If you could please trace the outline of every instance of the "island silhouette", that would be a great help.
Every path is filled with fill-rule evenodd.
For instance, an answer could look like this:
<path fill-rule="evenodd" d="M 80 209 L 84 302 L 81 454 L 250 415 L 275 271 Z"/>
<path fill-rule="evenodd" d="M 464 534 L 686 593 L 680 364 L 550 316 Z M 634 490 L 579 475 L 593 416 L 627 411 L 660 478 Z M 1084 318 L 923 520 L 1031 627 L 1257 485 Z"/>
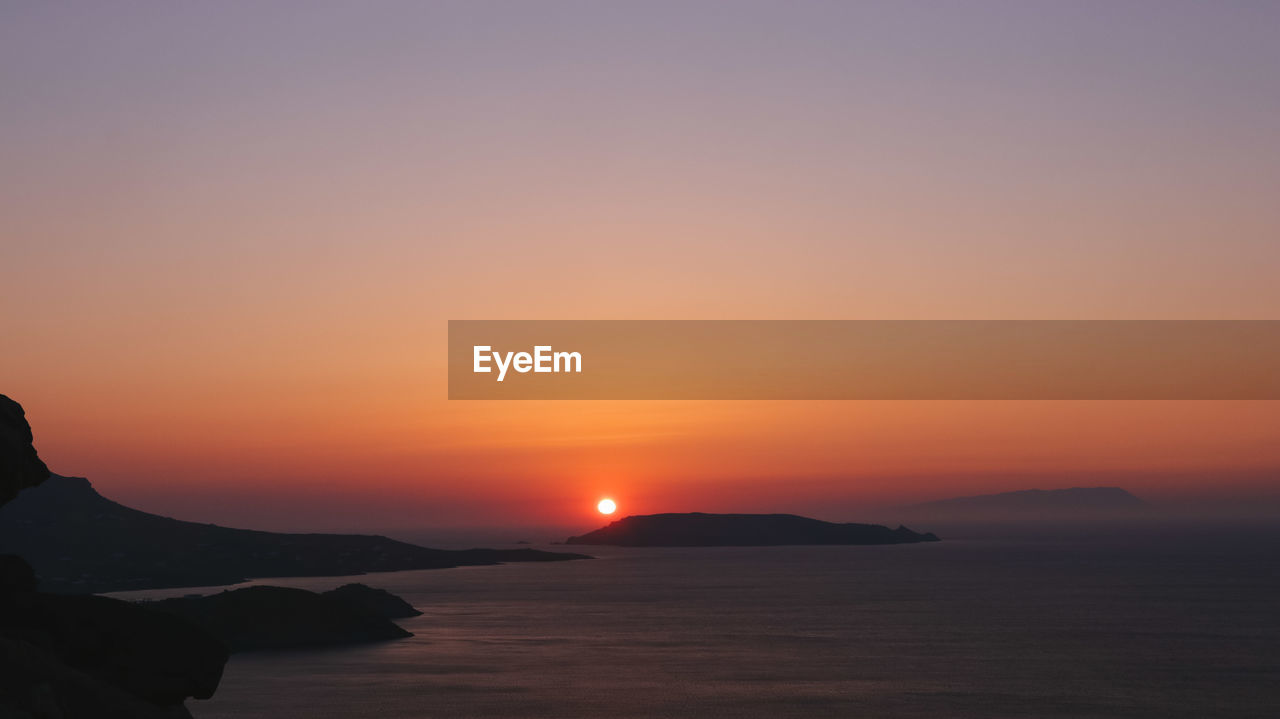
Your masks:
<path fill-rule="evenodd" d="M 835 523 L 789 514 L 740 514 L 666 513 L 662 514 L 629 516 L 586 534 L 568 538 L 564 544 L 579 545 L 606 545 L 640 547 L 773 546 L 788 545 L 886 545 L 940 541 L 933 533 L 917 533 L 903 526 L 892 529 L 882 525 L 850 523 Z"/>
<path fill-rule="evenodd" d="M 1112 519 L 1135 519 L 1153 513 L 1152 506 L 1123 488 L 1110 486 L 1053 489 L 1029 489 L 990 494 L 956 497 L 925 502 L 902 507 L 898 512 L 908 521 L 966 520 L 989 521 L 993 520 L 1039 522 L 1061 520 Z"/>

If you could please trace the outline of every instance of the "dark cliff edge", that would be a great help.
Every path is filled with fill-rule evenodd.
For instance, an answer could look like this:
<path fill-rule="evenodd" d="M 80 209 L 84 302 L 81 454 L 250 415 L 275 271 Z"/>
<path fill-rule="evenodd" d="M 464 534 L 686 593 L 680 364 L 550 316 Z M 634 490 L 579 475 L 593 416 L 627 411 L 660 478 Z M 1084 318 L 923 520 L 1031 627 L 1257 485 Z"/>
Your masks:
<path fill-rule="evenodd" d="M 933 533 L 918 533 L 901 526 L 895 529 L 872 524 L 834 523 L 787 514 L 729 514 L 671 513 L 627 517 L 584 535 L 568 538 L 565 543 L 573 545 L 606 545 L 640 547 L 827 545 L 883 545 L 940 541 Z"/>
<path fill-rule="evenodd" d="M 39 457 L 33 443 L 33 435 L 21 404 L 0 393 L 0 505 L 9 502 L 22 490 L 43 483 L 50 475 L 48 468 Z"/>
<path fill-rule="evenodd" d="M 175 598 L 143 603 L 145 607 L 187 620 L 220 640 L 233 652 L 309 648 L 400 639 L 413 635 L 390 620 L 422 614 L 394 594 L 360 584 L 349 584 L 330 592 L 317 593 L 301 589 L 270 586 L 254 586 L 231 590 L 208 596 Z"/>
<path fill-rule="evenodd" d="M 560 561 L 590 558 L 582 554 L 545 552 L 531 549 L 484 549 L 452 550 L 430 549 L 374 535 L 316 534 L 290 534 L 240 529 L 183 521 L 135 510 L 100 496 L 86 479 L 53 476 L 40 486 L 26 490 L 0 510 L 0 551 L 19 553 L 34 567 L 44 590 L 65 593 L 92 593 L 159 588 L 215 586 L 233 584 L 256 578 L 304 576 L 344 576 L 386 571 L 446 568 L 516 562 Z"/>
<path fill-rule="evenodd" d="M 138 719 L 191 717 L 183 704 L 187 697 L 208 698 L 218 687 L 227 655 L 224 644 L 187 620 L 105 597 L 56 595 L 38 591 L 36 574 L 27 562 L 12 553 L 0 556 L 0 716 L 73 719 Z M 20 404 L 0 394 L 0 504 L 46 481 L 50 474 L 34 449 L 32 433 Z"/>

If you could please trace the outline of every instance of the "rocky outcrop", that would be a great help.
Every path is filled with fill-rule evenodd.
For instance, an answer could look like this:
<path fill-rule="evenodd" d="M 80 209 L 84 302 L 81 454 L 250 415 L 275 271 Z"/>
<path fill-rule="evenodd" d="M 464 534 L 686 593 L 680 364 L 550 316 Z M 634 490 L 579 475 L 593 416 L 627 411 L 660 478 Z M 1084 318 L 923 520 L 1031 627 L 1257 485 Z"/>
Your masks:
<path fill-rule="evenodd" d="M 790 545 L 880 545 L 939 541 L 938 537 L 930 533 L 916 533 L 902 526 L 895 529 L 873 524 L 833 523 L 787 514 L 737 514 L 672 513 L 627 517 L 585 535 L 569 538 L 565 544 L 633 546 L 767 546 Z"/>
<path fill-rule="evenodd" d="M 18 557 L 7 555 L 0 559 L 0 583 L 4 588 L 0 596 L 0 716 L 4 708 L 25 711 L 30 716 L 69 717 L 108 717 L 187 716 L 182 704 L 187 697 L 208 698 L 217 688 L 228 653 L 219 641 L 186 620 L 106 597 L 53 595 L 36 591 L 34 572 Z"/>
<path fill-rule="evenodd" d="M 371 587 L 358 583 L 351 583 L 323 593 L 323 596 L 338 600 L 364 609 L 389 619 L 410 618 L 423 614 L 401 598 L 385 590 Z"/>
<path fill-rule="evenodd" d="M 6 503 L 15 497 L 22 489 L 40 484 L 51 475 L 48 468 L 39 457 L 33 445 L 33 435 L 21 405 L 4 395 L 0 395 L 0 504 Z"/>
<path fill-rule="evenodd" d="M 139 698 L 116 686 L 70 667 L 52 652 L 27 642 L 0 637 L 0 716 L 23 719 L 192 719 L 190 714 L 182 704 L 162 706 Z"/>
<path fill-rule="evenodd" d="M 233 651 L 306 648 L 397 639 L 413 636 L 389 620 L 384 612 L 387 606 L 367 607 L 368 600 L 376 598 L 384 605 L 388 597 L 417 615 L 417 611 L 392 594 L 360 585 L 347 585 L 358 589 L 319 594 L 302 589 L 267 586 L 255 586 L 226 591 L 208 596 L 175 598 L 146 604 L 150 608 L 188 620 L 220 639 Z M 397 605 L 394 611 L 403 612 Z"/>
<path fill-rule="evenodd" d="M 0 716 L 39 719 L 151 719 L 191 717 L 182 704 L 187 697 L 208 698 L 217 688 L 228 653 L 222 643 L 186 620 L 113 599 L 91 596 L 61 596 L 38 591 L 37 574 L 25 560 L 14 554 L 0 555 Z M 0 503 L 8 502 L 21 492 L 44 482 L 50 474 L 33 447 L 31 430 L 20 405 L 0 394 Z"/>

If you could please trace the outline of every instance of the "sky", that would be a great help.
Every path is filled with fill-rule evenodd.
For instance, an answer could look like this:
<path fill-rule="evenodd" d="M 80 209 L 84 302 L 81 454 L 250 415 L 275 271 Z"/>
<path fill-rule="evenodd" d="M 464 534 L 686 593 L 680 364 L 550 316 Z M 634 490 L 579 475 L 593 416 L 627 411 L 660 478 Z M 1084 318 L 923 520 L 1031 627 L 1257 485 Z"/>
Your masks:
<path fill-rule="evenodd" d="M 791 511 L 852 522 L 869 506 L 1030 487 L 1118 484 L 1151 499 L 1183 502 L 1280 496 L 1280 406 L 1273 402 L 454 402 L 446 400 L 445 344 L 448 319 L 1275 319 L 1280 302 L 1280 142 L 1280 5 L 1266 2 L 1107 2 L 718 2 L 4 3 L 0 14 L 0 298 L 0 390 L 25 405 L 41 454 L 56 473 L 89 477 L 109 498 L 181 518 L 279 530 L 451 526 L 595 526 L 595 501 L 612 495 L 623 514 L 663 511 Z"/>

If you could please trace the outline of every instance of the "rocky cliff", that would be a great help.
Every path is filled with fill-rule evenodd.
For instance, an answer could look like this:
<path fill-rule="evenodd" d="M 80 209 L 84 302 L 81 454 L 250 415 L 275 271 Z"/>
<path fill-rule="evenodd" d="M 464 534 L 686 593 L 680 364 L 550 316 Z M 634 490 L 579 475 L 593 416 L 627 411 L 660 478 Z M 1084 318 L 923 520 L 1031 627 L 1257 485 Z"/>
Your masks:
<path fill-rule="evenodd" d="M 40 484 L 51 475 L 48 468 L 39 457 L 33 445 L 33 434 L 20 404 L 4 395 L 0 395 L 0 504 L 6 503 L 15 497 L 22 489 Z"/>
<path fill-rule="evenodd" d="M 21 557 L 0 554 L 0 716 L 39 719 L 135 719 L 190 717 L 183 704 L 187 697 L 208 698 L 217 688 L 227 656 L 225 645 L 187 620 L 104 597 L 54 595 L 38 591 L 35 572 Z M 45 482 L 50 473 L 34 449 L 32 433 L 20 404 L 0 394 L 0 503 L 7 503 L 23 490 Z"/>

